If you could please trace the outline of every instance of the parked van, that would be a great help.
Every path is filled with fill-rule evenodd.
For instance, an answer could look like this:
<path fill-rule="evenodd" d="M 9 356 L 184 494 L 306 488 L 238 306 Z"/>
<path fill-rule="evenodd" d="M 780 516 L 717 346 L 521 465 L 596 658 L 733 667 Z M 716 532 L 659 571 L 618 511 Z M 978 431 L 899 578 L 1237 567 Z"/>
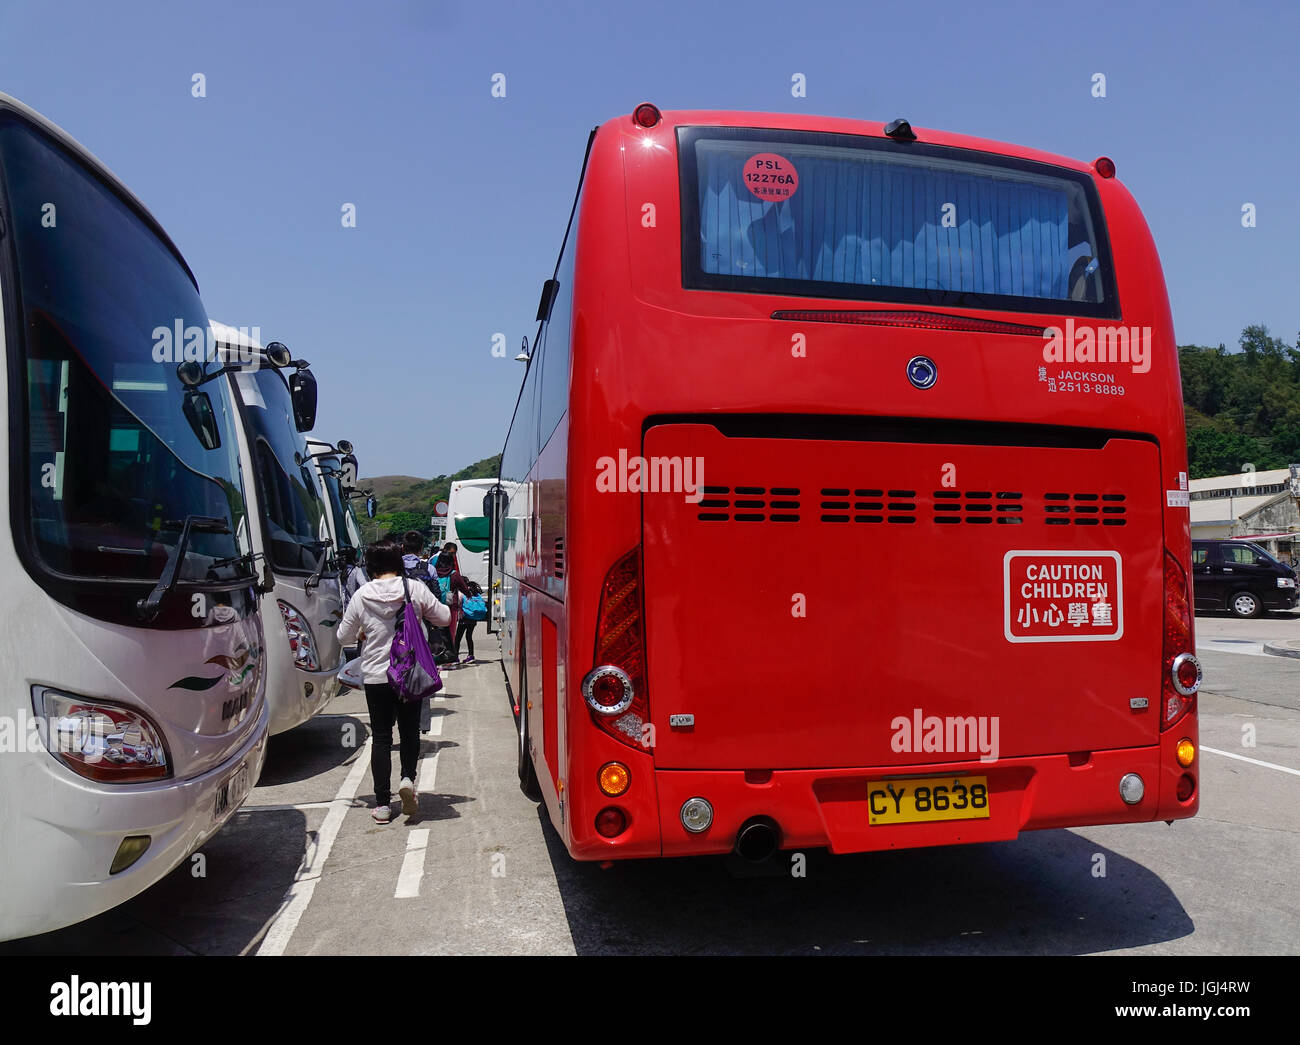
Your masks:
<path fill-rule="evenodd" d="M 1258 617 L 1266 610 L 1284 610 L 1297 606 L 1297 585 L 1295 569 L 1278 561 L 1257 544 L 1242 540 L 1194 540 L 1192 558 L 1196 609 L 1227 609 L 1242 618 Z"/>

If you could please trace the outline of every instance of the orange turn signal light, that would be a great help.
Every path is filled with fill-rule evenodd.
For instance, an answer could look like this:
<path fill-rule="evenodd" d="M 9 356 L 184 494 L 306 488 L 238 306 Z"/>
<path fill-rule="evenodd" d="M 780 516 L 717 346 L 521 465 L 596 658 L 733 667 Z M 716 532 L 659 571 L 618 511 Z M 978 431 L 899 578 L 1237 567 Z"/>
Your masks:
<path fill-rule="evenodd" d="M 1176 755 L 1179 765 L 1184 768 L 1191 766 L 1195 759 L 1196 751 L 1195 745 L 1189 738 L 1184 738 L 1178 742 L 1176 749 Z"/>
<path fill-rule="evenodd" d="M 604 765 L 599 771 L 598 778 L 599 787 L 604 794 L 610 797 L 618 797 L 625 793 L 630 785 L 630 771 L 624 764 L 617 762 L 611 762 Z"/>

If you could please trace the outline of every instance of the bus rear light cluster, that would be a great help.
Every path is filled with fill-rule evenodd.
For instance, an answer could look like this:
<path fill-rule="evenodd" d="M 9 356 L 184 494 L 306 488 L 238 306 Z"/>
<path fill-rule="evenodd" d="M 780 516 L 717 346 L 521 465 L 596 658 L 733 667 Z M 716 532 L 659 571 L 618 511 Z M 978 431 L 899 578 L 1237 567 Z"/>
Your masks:
<path fill-rule="evenodd" d="M 595 723 L 611 736 L 630 746 L 642 744 L 642 730 L 649 717 L 641 602 L 641 573 L 640 546 L 618 560 L 607 573 L 602 589 L 597 620 L 594 659 L 596 666 L 583 680 L 582 689 Z"/>
<path fill-rule="evenodd" d="M 1197 691 L 1201 680 L 1201 669 L 1194 652 L 1191 606 L 1188 594 L 1186 575 L 1177 560 L 1166 549 L 1164 563 L 1164 603 L 1162 705 L 1161 728 L 1167 730 L 1195 708 Z"/>
<path fill-rule="evenodd" d="M 315 672 L 321 669 L 310 626 L 299 612 L 284 600 L 277 600 L 285 624 L 288 642 L 293 658 L 295 666 L 306 671 Z"/>
<path fill-rule="evenodd" d="M 128 784 L 159 780 L 171 775 L 161 731 L 145 713 L 113 704 L 84 698 L 38 686 L 34 695 L 36 709 L 49 725 L 50 737 L 43 738 L 53 756 L 79 775 L 100 782 Z"/>

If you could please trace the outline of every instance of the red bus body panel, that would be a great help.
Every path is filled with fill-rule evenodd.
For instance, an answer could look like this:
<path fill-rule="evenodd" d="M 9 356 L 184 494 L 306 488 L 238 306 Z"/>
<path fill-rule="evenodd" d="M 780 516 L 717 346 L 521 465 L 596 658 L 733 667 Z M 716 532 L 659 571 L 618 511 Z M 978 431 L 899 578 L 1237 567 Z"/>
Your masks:
<path fill-rule="evenodd" d="M 669 112 L 650 130 L 619 116 L 596 131 L 578 209 L 568 348 L 571 370 L 566 413 L 553 434 L 539 433 L 529 473 L 509 476 L 514 534 L 506 549 L 506 675 L 518 685 L 521 638 L 526 637 L 531 749 L 549 816 L 575 858 L 606 859 L 730 851 L 740 824 L 757 815 L 776 820 L 784 847 L 821 846 L 844 852 L 1013 838 L 1024 829 L 1190 817 L 1200 794 L 1179 802 L 1174 744 L 1185 737 L 1198 744 L 1195 709 L 1162 731 L 1165 551 L 1189 572 L 1188 512 L 1173 495 L 1188 471 L 1174 327 L 1157 254 L 1136 202 L 1117 180 L 1094 177 L 1114 262 L 1121 317 L 1090 322 L 1151 329 L 1151 366 L 1044 364 L 1042 337 L 772 319 L 776 310 L 908 309 L 903 305 L 683 288 L 677 127 L 700 125 L 818 130 L 882 137 L 880 123 L 729 112 Z M 1008 552 L 1113 554 L 1122 574 L 1122 635 L 1086 643 L 1009 641 Z M 618 559 L 639 548 L 650 721 L 645 743 L 623 742 L 597 726 L 579 688 L 593 661 L 602 581 Z M 870 826 L 865 784 L 883 776 L 983 774 L 991 788 L 988 819 Z M 712 509 L 677 493 L 607 492 L 597 487 L 602 462 L 620 456 L 703 459 L 703 485 L 726 489 Z M 998 757 L 895 749 L 893 721 L 918 709 L 925 715 L 998 718 Z M 1090 171 L 1088 164 L 999 143 L 917 128 L 920 141 Z M 1106 372 L 1123 395 L 1047 391 L 1041 367 Z M 1049 495 L 1064 493 L 1067 506 L 1122 506 L 1122 524 L 1054 522 Z M 943 307 L 931 310 L 1037 327 L 1063 326 L 1063 315 Z M 596 774 L 611 759 L 629 766 L 632 787 L 615 801 L 599 793 Z M 690 835 L 679 822 L 681 803 L 700 795 L 716 816 L 708 831 Z M 904 366 L 916 354 L 935 360 L 940 379 L 924 392 L 907 382 Z M 595 815 L 610 804 L 624 810 L 629 827 L 614 840 L 596 834 Z M 1120 800 L 1118 779 L 1138 772 L 1147 790 L 1136 806 Z M 945 489 L 960 493 L 959 523 L 937 523 Z M 776 509 L 774 489 L 797 489 L 797 509 Z M 763 489 L 758 508 L 738 504 L 738 487 Z M 518 440 L 529 394 L 527 380 L 510 439 Z M 1015 502 L 1020 523 L 1000 522 L 998 504 Z M 1031 435 L 1047 428 L 1067 434 L 1064 446 Z M 970 439 L 971 423 L 1002 426 Z M 672 726 L 676 714 L 695 715 L 693 727 Z"/>

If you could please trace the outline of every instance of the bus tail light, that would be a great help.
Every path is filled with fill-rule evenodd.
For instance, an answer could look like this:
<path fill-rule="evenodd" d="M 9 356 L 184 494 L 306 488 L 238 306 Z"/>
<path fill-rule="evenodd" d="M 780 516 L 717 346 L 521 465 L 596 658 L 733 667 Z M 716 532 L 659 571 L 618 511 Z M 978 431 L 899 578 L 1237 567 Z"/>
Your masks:
<path fill-rule="evenodd" d="M 1162 702 L 1161 729 L 1169 729 L 1194 708 L 1201 679 L 1201 665 L 1195 656 L 1191 606 L 1188 594 L 1186 575 L 1177 560 L 1166 549 L 1164 563 L 1164 605 Z"/>
<path fill-rule="evenodd" d="M 44 737 L 50 753 L 71 770 L 88 779 L 109 783 L 138 783 L 159 780 L 170 776 L 168 758 L 161 731 L 145 713 L 114 704 L 79 697 L 38 686 L 35 704 L 48 726 L 48 737 Z"/>
<path fill-rule="evenodd" d="M 583 679 L 582 688 L 594 722 L 613 737 L 630 746 L 642 744 L 642 732 L 649 715 L 641 605 L 641 573 L 639 546 L 618 560 L 608 572 L 602 588 L 597 621 L 594 661 L 598 666 Z"/>
<path fill-rule="evenodd" d="M 627 828 L 627 818 L 623 810 L 616 807 L 607 807 L 599 812 L 595 819 L 595 826 L 598 833 L 604 838 L 613 838 L 622 833 Z"/>
<path fill-rule="evenodd" d="M 662 118 L 660 110 L 654 105 L 650 103 L 642 103 L 636 107 L 633 113 L 634 122 L 640 127 L 649 129 L 657 125 Z"/>
<path fill-rule="evenodd" d="M 630 785 L 630 772 L 627 766 L 619 762 L 611 762 L 604 765 L 600 770 L 598 776 L 598 783 L 601 791 L 608 797 L 619 797 L 627 791 Z"/>

